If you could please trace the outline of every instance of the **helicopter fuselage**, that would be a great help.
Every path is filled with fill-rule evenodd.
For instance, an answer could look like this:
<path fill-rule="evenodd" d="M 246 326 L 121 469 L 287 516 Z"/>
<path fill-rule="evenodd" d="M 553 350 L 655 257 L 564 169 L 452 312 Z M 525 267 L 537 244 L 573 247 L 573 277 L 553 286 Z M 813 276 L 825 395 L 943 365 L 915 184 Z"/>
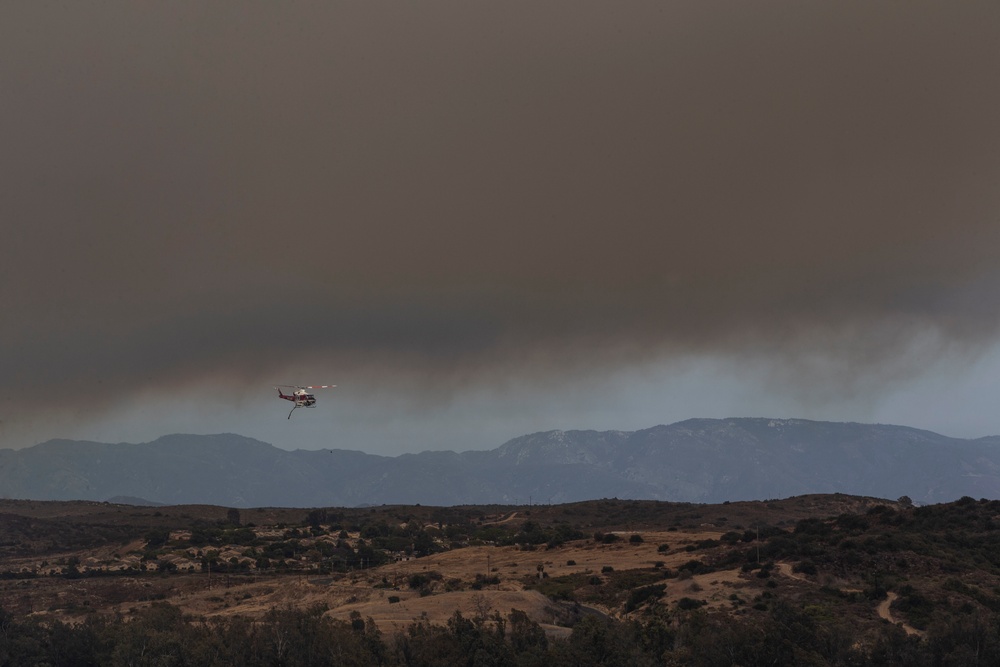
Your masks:
<path fill-rule="evenodd" d="M 288 415 L 289 420 L 294 410 L 300 407 L 305 407 L 310 408 L 315 406 L 316 402 L 315 395 L 306 391 L 309 389 L 323 389 L 336 387 L 333 385 L 312 385 L 308 386 L 294 385 L 281 385 L 274 388 L 278 390 L 279 398 L 295 403 Z M 283 393 L 282 386 L 294 388 L 294 391 L 287 395 Z"/>
<path fill-rule="evenodd" d="M 279 389 L 279 397 L 292 402 L 299 407 L 314 407 L 316 403 L 316 399 L 314 395 L 300 390 L 287 395 L 283 394 Z"/>

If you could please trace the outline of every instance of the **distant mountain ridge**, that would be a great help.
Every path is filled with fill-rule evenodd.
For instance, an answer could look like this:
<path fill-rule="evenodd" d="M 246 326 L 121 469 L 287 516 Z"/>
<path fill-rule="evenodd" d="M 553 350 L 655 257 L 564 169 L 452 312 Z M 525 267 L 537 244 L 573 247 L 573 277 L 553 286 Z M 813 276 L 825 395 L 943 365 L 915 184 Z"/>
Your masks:
<path fill-rule="evenodd" d="M 40 500 L 100 500 L 127 496 L 165 504 L 203 503 L 234 507 L 311 507 L 374 504 L 416 504 L 443 505 L 557 503 L 607 497 L 712 503 L 730 500 L 758 500 L 814 493 L 839 493 L 894 498 L 906 495 L 916 502 L 946 502 L 965 496 L 1000 498 L 1000 435 L 966 441 L 904 426 L 825 422 L 796 419 L 735 418 L 731 419 L 694 419 L 637 431 L 549 431 L 522 436 L 489 451 L 427 452 L 390 457 L 347 450 L 284 450 L 241 435 L 170 435 L 142 444 L 54 440 L 21 450 L 0 450 L 0 497 Z"/>

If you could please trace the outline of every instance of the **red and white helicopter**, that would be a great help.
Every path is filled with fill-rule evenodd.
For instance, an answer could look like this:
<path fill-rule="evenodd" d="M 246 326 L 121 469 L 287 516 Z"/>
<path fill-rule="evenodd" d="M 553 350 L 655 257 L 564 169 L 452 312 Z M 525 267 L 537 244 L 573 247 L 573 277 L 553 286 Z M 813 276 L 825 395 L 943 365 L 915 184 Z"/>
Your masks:
<path fill-rule="evenodd" d="M 295 409 L 302 407 L 310 408 L 315 407 L 316 399 L 314 395 L 305 390 L 332 388 L 337 385 L 320 385 L 310 386 L 288 385 L 280 385 L 273 387 L 279 391 L 279 397 L 286 400 L 292 401 L 294 405 L 288 416 L 289 420 Z M 288 396 L 282 392 L 282 387 L 294 389 Z"/>

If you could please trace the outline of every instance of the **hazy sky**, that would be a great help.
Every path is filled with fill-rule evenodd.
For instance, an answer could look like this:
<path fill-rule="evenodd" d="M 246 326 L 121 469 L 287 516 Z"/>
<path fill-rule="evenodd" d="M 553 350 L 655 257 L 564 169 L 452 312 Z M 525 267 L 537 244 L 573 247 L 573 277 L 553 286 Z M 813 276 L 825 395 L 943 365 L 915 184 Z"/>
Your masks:
<path fill-rule="evenodd" d="M 288 448 L 342 447 L 379 453 L 492 447 L 525 432 L 555 428 L 635 429 L 692 417 L 769 416 L 904 423 L 966 437 L 1000 432 L 1000 3 L 859 1 L 427 2 L 186 1 L 14 2 L 0 4 L 0 446 L 19 447 L 56 437 L 142 442 L 170 432 L 238 432 Z M 339 384 L 290 419 L 272 384 Z"/>

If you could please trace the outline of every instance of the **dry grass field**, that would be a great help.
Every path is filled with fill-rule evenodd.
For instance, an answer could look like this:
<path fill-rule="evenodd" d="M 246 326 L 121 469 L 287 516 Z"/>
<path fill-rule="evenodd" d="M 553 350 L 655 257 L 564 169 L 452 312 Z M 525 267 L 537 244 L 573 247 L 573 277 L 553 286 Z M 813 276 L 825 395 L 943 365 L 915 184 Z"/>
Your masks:
<path fill-rule="evenodd" d="M 612 635 L 622 650 L 612 664 L 626 664 L 639 650 L 655 665 L 666 650 L 682 665 L 701 655 L 707 664 L 754 663 L 764 653 L 793 665 L 804 655 L 817 664 L 871 664 L 878 656 L 893 655 L 886 664 L 968 664 L 969 650 L 1000 658 L 1000 501 L 966 499 L 918 508 L 909 503 L 831 494 L 751 503 L 702 505 L 609 499 L 561 506 L 465 507 L 266 508 L 249 510 L 203 506 L 143 508 L 102 503 L 40 503 L 0 500 L 0 612 L 24 634 L 68 633 L 62 621 L 84 636 L 94 628 L 117 641 L 136 628 L 155 627 L 202 638 L 224 627 L 250 641 L 254 628 L 304 626 L 340 634 L 331 647 L 365 636 L 393 651 L 430 651 L 463 645 L 459 637 L 501 636 L 506 623 L 521 641 L 540 636 L 554 655 L 572 655 L 573 665 Z M 259 634 L 255 650 L 267 650 L 270 633 Z"/>
<path fill-rule="evenodd" d="M 864 510 L 887 501 L 843 496 L 812 496 L 775 501 L 707 506 L 611 500 L 560 506 L 465 508 L 382 507 L 335 511 L 343 524 L 364 521 L 399 522 L 403 517 L 438 536 L 442 551 L 422 557 L 402 557 L 378 566 L 323 573 L 303 562 L 278 572 L 248 569 L 238 572 L 213 572 L 199 565 L 193 572 L 159 572 L 156 565 L 171 557 L 183 564 L 185 553 L 193 569 L 204 549 L 179 548 L 151 563 L 139 558 L 151 548 L 139 534 L 156 529 L 172 530 L 171 538 L 191 536 L 185 526 L 224 521 L 230 509 L 207 506 L 137 507 L 99 503 L 0 502 L 0 522 L 7 551 L 0 563 L 0 572 L 34 572 L 36 576 L 0 579 L 0 605 L 16 613 L 77 622 L 91 614 L 130 615 L 156 601 L 166 600 L 194 617 L 239 615 L 258 618 L 273 609 L 325 609 L 332 618 L 349 619 L 354 613 L 373 620 L 384 633 L 393 633 L 418 620 L 444 624 L 456 611 L 472 617 L 519 609 L 555 636 L 567 634 L 574 618 L 586 613 L 621 618 L 636 612 L 626 604 L 633 591 L 654 584 L 664 587 L 654 598 L 669 606 L 692 600 L 709 609 L 730 610 L 756 599 L 777 580 L 786 592 L 818 584 L 793 572 L 790 564 L 780 564 L 767 582 L 733 562 L 701 572 L 689 563 L 716 562 L 724 551 L 719 541 L 727 531 L 747 531 L 756 524 L 792 525 L 801 518 Z M 477 526 L 516 531 L 530 521 L 543 526 L 577 526 L 589 536 L 548 546 L 475 544 L 446 546 L 444 516 L 470 516 Z M 309 510 L 286 508 L 239 510 L 241 519 L 261 539 L 279 539 L 289 527 L 303 524 Z M 78 531 L 112 532 L 86 549 L 65 549 L 47 529 L 56 530 L 69 525 Z M 245 553 L 240 546 L 214 547 L 224 556 Z M 65 576 L 69 564 L 80 568 L 81 576 Z M 350 533 L 349 543 L 358 544 L 358 533 Z M 591 531 L 611 536 L 593 540 Z"/>

